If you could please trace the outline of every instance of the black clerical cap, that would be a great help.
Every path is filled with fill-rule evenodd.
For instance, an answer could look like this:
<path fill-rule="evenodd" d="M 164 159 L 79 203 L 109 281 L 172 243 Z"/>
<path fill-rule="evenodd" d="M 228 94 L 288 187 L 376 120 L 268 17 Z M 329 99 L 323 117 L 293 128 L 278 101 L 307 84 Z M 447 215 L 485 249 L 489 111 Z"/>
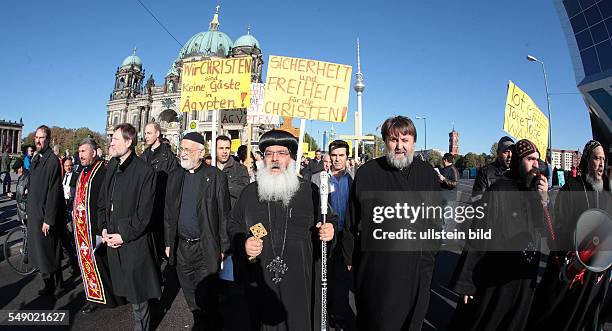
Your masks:
<path fill-rule="evenodd" d="M 195 132 L 189 132 L 183 136 L 183 140 L 189 140 L 193 141 L 202 145 L 205 145 L 205 141 L 203 136 L 199 133 Z"/>
<path fill-rule="evenodd" d="M 298 148 L 298 141 L 293 135 L 288 132 L 281 130 L 272 130 L 265 133 L 260 137 L 259 146 L 259 151 L 265 152 L 266 148 L 277 145 L 287 147 L 295 160 Z"/>

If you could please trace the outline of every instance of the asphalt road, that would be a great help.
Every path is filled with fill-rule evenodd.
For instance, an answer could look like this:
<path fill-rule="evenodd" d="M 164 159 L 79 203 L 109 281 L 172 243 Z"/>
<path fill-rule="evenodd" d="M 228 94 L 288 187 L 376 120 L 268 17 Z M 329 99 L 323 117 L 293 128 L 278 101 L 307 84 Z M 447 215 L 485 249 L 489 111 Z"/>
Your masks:
<path fill-rule="evenodd" d="M 133 323 L 131 305 L 126 305 L 111 309 L 98 310 L 90 314 L 81 314 L 81 309 L 85 304 L 85 300 L 80 276 L 73 277 L 67 258 L 63 262 L 63 275 L 66 282 L 66 292 L 57 299 L 50 297 L 40 297 L 37 292 L 44 285 L 38 274 L 23 276 L 13 271 L 4 259 L 4 254 L 0 254 L 0 310 L 67 310 L 71 326 L 45 327 L 44 330 L 96 330 L 100 329 L 115 330 L 123 330 L 132 328 Z M 152 324 L 158 330 L 191 329 L 192 318 L 182 293 L 178 286 L 164 286 L 163 296 L 161 300 L 167 308 L 163 312 L 160 303 L 153 303 L 152 307 L 156 308 L 153 314 Z M 16 217 L 16 206 L 15 201 L 0 197 L 0 243 L 4 243 L 8 231 L 20 224 Z M 175 284 L 174 279 L 172 271 L 164 267 L 164 271 L 168 284 Z M 13 329 L 31 330 L 32 326 L 16 327 L 12 326 L 8 327 L 0 324 L 0 330 Z"/>

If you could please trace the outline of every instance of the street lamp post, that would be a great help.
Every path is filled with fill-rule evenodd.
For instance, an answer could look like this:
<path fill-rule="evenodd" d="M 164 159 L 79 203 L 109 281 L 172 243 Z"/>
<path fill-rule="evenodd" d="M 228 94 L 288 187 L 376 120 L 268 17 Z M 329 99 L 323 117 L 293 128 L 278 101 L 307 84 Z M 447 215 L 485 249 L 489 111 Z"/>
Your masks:
<path fill-rule="evenodd" d="M 416 116 L 416 119 L 420 119 L 424 120 L 424 128 L 425 146 L 424 144 L 425 149 L 423 153 L 425 160 L 428 160 L 427 149 L 427 132 L 426 117 L 422 116 Z"/>
<path fill-rule="evenodd" d="M 544 77 L 545 87 L 547 102 L 548 117 L 549 121 L 548 130 L 548 156 L 552 162 L 552 124 L 550 104 L 550 98 L 548 86 L 547 74 L 545 68 L 544 62 L 531 55 L 527 55 L 527 60 L 531 62 L 536 62 L 541 64 L 543 72 Z"/>

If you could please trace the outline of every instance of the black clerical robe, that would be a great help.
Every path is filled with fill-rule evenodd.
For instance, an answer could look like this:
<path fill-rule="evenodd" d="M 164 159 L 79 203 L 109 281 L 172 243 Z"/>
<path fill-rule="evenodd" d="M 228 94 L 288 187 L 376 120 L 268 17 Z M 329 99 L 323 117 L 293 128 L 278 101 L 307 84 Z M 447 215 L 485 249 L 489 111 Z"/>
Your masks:
<path fill-rule="evenodd" d="M 418 206 L 422 203 L 427 206 L 440 206 L 442 202 L 437 174 L 430 165 L 417 158 L 406 169 L 400 170 L 389 165 L 384 156 L 370 161 L 359 168 L 355 176 L 350 194 L 346 220 L 346 228 L 343 238 L 343 246 L 346 264 L 352 266 L 355 273 L 355 294 L 358 324 L 361 330 L 420 330 L 428 308 L 430 287 L 436 252 L 439 246 L 437 241 L 420 242 L 410 249 L 403 250 L 372 250 L 362 247 L 361 240 L 370 234 L 369 225 L 365 225 L 368 217 L 368 211 L 372 210 L 372 192 L 380 192 L 381 196 L 390 192 L 400 200 L 402 196 L 406 196 L 411 200 L 410 204 Z M 423 231 L 428 227 L 439 231 L 442 227 L 442 219 L 430 219 L 425 222 L 416 222 L 414 226 Z"/>
<path fill-rule="evenodd" d="M 160 270 L 156 257 L 155 243 L 150 225 L 152 215 L 155 192 L 155 172 L 144 161 L 132 152 L 123 163 L 119 165 L 119 158 L 114 158 L 109 162 L 98 200 L 98 220 L 100 231 L 106 229 L 109 234 L 120 234 L 124 243 L 118 248 L 107 247 L 109 266 L 114 293 L 118 296 L 124 297 L 131 303 L 140 303 L 152 298 L 161 298 L 161 279 Z"/>
<path fill-rule="evenodd" d="M 546 234 L 544 210 L 538 193 L 523 187 L 517 180 L 503 179 L 494 183 L 484 194 L 481 202 L 485 208 L 485 218 L 481 220 L 473 220 L 471 230 L 491 230 L 492 240 L 468 240 L 460 261 L 452 287 L 461 297 L 448 330 L 521 330 L 525 328 L 533 300 L 535 290 L 540 258 L 540 249 L 542 237 Z M 466 305 L 463 301 L 463 295 L 475 296 Z"/>
<path fill-rule="evenodd" d="M 30 170 L 29 186 L 26 206 L 28 237 L 28 245 L 29 255 L 33 264 L 37 266 L 41 272 L 46 274 L 58 271 L 61 266 L 61 238 L 65 229 L 65 207 L 61 184 L 62 172 L 59 161 L 48 146 L 44 151 L 39 152 L 33 158 Z M 42 231 L 43 222 L 50 226 L 49 234 L 45 236 Z"/>
<path fill-rule="evenodd" d="M 574 246 L 572 238 L 579 216 L 585 211 L 591 208 L 599 208 L 612 215 L 612 196 L 609 191 L 595 192 L 590 184 L 581 177 L 569 179 L 560 191 L 556 199 L 554 216 L 555 228 L 558 238 L 549 257 L 547 266 L 541 283 L 536 293 L 533 309 L 530 316 L 529 330 L 596 330 L 601 322 L 598 317 L 604 305 L 611 278 L 611 269 L 598 273 L 585 270 L 581 280 L 560 281 L 559 274 L 567 254 Z"/>
<path fill-rule="evenodd" d="M 322 218 L 320 214 L 320 198 L 318 188 L 310 182 L 300 179 L 300 186 L 287 207 L 281 202 L 268 202 L 259 200 L 257 192 L 257 182 L 251 183 L 244 189 L 231 212 L 228 221 L 228 231 L 233 245 L 236 280 L 244 285 L 249 307 L 252 329 L 271 330 L 314 330 L 320 328 L 321 294 L 321 251 L 318 230 L 315 226 Z M 263 238 L 263 251 L 254 263 L 249 263 L 244 247 L 246 239 L 250 236 L 249 227 L 261 222 L 269 234 Z M 281 274 L 282 280 L 276 284 L 271 279 L 276 275 L 265 268 L 276 256 L 280 256 L 287 266 L 286 274 Z M 335 224 L 335 215 L 329 213 L 326 220 Z M 328 243 L 328 254 L 332 246 Z"/>

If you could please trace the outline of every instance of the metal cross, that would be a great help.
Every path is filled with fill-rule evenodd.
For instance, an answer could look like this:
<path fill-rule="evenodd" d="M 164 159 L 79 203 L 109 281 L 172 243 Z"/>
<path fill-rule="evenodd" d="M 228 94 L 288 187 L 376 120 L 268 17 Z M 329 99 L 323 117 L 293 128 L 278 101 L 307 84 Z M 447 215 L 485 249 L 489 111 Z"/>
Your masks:
<path fill-rule="evenodd" d="M 267 265 L 266 269 L 270 272 L 274 274 L 272 281 L 276 284 L 278 284 L 282 279 L 282 275 L 283 275 L 287 272 L 288 268 L 285 262 L 278 256 L 277 256 Z"/>

